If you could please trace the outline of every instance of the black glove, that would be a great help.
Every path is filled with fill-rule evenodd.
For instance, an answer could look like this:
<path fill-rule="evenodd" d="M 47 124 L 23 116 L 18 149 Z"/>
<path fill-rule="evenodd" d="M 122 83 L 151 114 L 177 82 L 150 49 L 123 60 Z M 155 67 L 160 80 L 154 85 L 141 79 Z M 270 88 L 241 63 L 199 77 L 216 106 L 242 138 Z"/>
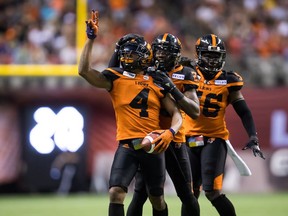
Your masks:
<path fill-rule="evenodd" d="M 127 34 L 120 38 L 118 42 L 116 44 L 115 51 L 118 51 L 122 45 L 129 41 L 133 40 L 134 39 L 141 43 L 145 43 L 144 37 L 140 35 L 132 33 L 128 33 L 130 34 Z"/>
<path fill-rule="evenodd" d="M 265 157 L 263 153 L 261 151 L 259 146 L 258 139 L 259 138 L 255 137 L 251 139 L 250 140 L 242 150 L 251 149 L 252 149 L 253 153 L 255 157 L 258 156 L 262 158 L 263 159 L 265 159 Z"/>
<path fill-rule="evenodd" d="M 89 20 L 85 21 L 86 23 L 86 32 L 87 36 L 90 40 L 94 40 L 97 36 L 99 27 L 98 20 L 99 22 L 99 16 L 98 11 L 92 10 L 91 14 L 91 18 Z"/>
<path fill-rule="evenodd" d="M 163 88 L 165 91 L 170 93 L 172 90 L 176 88 L 175 84 L 173 82 L 165 72 L 158 70 L 153 73 L 151 73 L 151 75 L 153 78 L 155 83 Z"/>
<path fill-rule="evenodd" d="M 176 101 L 177 101 L 181 100 L 184 96 L 182 93 L 175 85 L 168 75 L 168 74 L 162 71 L 158 70 L 157 69 L 154 73 L 153 71 L 149 73 L 153 78 L 155 84 L 163 88 L 166 93 L 170 93 Z"/>

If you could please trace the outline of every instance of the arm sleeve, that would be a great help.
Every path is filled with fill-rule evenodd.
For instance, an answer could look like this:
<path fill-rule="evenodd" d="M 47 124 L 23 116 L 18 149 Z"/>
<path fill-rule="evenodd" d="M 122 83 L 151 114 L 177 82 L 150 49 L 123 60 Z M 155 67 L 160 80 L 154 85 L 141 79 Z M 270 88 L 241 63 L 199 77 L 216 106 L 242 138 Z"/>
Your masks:
<path fill-rule="evenodd" d="M 249 136 L 249 137 L 254 136 L 258 135 L 257 134 L 254 121 L 252 115 L 251 111 L 250 110 L 247 105 L 245 100 L 239 100 L 237 101 L 236 101 L 232 104 L 234 109 L 238 115 L 241 119 L 243 125 L 245 129 Z"/>

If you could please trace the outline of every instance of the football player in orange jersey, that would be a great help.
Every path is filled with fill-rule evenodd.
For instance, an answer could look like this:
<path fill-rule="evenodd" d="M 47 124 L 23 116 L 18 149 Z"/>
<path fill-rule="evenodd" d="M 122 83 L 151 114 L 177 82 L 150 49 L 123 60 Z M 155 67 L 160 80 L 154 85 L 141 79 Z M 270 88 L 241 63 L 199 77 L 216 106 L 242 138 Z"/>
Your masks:
<path fill-rule="evenodd" d="M 191 118 L 196 119 L 199 114 L 199 107 L 196 89 L 198 86 L 198 81 L 194 80 L 197 74 L 190 68 L 179 65 L 178 62 L 181 56 L 181 52 L 182 46 L 180 40 L 175 36 L 169 33 L 165 33 L 157 36 L 152 43 L 152 47 L 156 69 L 152 68 L 149 74 L 153 76 L 155 82 L 162 87 L 173 96 L 180 108 L 184 111 L 183 116 L 186 112 Z M 183 126 L 176 135 L 165 152 L 165 159 L 167 171 L 172 180 L 178 196 L 182 202 L 182 211 L 186 211 L 188 215 L 200 215 L 200 209 L 197 201 L 192 192 L 192 183 L 191 168 L 189 162 L 189 156 L 185 144 L 185 131 Z M 127 216 L 141 216 L 143 211 L 143 206 L 147 198 L 145 183 L 140 167 L 139 171 L 136 176 L 135 188 L 132 200 L 127 211 Z M 171 118 L 165 109 L 162 109 L 160 117 L 160 124 L 161 128 L 168 128 L 171 122 Z"/>
<path fill-rule="evenodd" d="M 172 117 L 170 128 L 163 130 L 161 134 L 158 138 L 163 146 L 167 146 L 171 141 L 182 125 L 182 116 L 175 103 L 169 95 L 164 93 L 161 87 L 154 84 L 152 77 L 145 74 L 145 71 L 151 62 L 153 56 L 151 46 L 144 40 L 140 42 L 137 40 L 129 40 L 120 46 L 119 51 L 121 67 L 108 68 L 101 72 L 95 69 L 91 68 L 91 56 L 94 40 L 97 36 L 98 32 L 98 12 L 92 11 L 91 19 L 86 22 L 86 32 L 88 38 L 81 54 L 79 65 L 79 74 L 95 87 L 106 89 L 110 94 L 115 112 L 117 129 L 116 139 L 120 141 L 113 160 L 109 182 L 109 195 L 110 199 L 109 210 L 109 216 L 124 216 L 124 200 L 127 193 L 127 189 L 135 175 L 139 166 L 141 167 L 147 187 L 148 194 L 153 208 L 154 215 L 163 216 L 168 216 L 168 211 L 164 196 L 163 190 L 165 179 L 165 159 L 163 153 L 155 154 L 149 154 L 141 149 L 140 145 L 143 138 L 152 131 L 160 129 L 159 120 L 160 110 L 163 105 Z"/>
<path fill-rule="evenodd" d="M 193 191 L 197 198 L 199 197 L 201 184 L 206 196 L 221 216 L 231 216 L 236 215 L 234 206 L 231 202 L 225 195 L 221 193 L 223 180 L 224 170 L 227 153 L 227 147 L 226 143 L 229 137 L 229 132 L 226 126 L 225 119 L 225 110 L 230 103 L 241 119 L 244 127 L 249 137 L 249 142 L 243 149 L 252 149 L 254 155 L 266 159 L 260 150 L 255 126 L 251 112 L 246 103 L 241 91 L 243 84 L 242 77 L 235 72 L 222 70 L 225 62 L 226 52 L 224 42 L 217 36 L 213 34 L 209 34 L 199 38 L 196 43 L 196 61 L 195 70 L 200 78 L 199 85 L 197 92 L 200 103 L 200 117 L 196 120 L 187 117 L 184 122 L 186 133 L 186 140 L 187 144 L 190 148 L 190 156 L 193 178 Z"/>

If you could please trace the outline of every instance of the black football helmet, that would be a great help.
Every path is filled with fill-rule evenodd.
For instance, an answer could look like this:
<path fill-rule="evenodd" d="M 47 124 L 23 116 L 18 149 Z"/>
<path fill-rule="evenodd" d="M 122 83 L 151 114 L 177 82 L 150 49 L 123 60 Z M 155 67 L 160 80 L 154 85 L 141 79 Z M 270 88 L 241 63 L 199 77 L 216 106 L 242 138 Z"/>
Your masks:
<path fill-rule="evenodd" d="M 118 49 L 125 43 L 132 40 L 135 40 L 140 43 L 145 43 L 145 40 L 143 36 L 138 34 L 132 33 L 128 33 L 130 34 L 127 34 L 120 38 L 116 44 L 116 49 Z"/>
<path fill-rule="evenodd" d="M 217 72 L 221 70 L 224 66 L 226 57 L 226 51 L 224 42 L 217 36 L 213 34 L 209 34 L 199 38 L 196 42 L 195 46 L 196 50 L 196 58 L 197 66 L 199 67 L 205 78 L 205 79 L 210 80 L 214 78 Z"/>
<path fill-rule="evenodd" d="M 179 60 L 181 56 L 181 50 L 182 46 L 180 40 L 175 36 L 169 33 L 165 33 L 157 36 L 152 43 L 153 56 L 154 58 L 155 64 L 159 70 L 166 72 L 170 71 L 177 65 Z"/>
<path fill-rule="evenodd" d="M 122 45 L 119 50 L 120 62 L 124 70 L 131 72 L 137 72 L 142 71 L 146 69 L 150 66 L 151 66 L 153 55 L 151 47 L 151 45 L 147 42 L 145 40 L 131 39 Z"/>

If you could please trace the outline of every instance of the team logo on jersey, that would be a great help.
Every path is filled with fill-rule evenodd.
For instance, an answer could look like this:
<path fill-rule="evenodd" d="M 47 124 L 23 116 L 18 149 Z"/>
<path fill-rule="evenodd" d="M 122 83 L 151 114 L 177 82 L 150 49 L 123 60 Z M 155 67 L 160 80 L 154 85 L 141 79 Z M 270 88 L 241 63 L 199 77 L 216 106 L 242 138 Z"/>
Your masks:
<path fill-rule="evenodd" d="M 172 74 L 172 78 L 180 80 L 184 80 L 185 79 L 185 75 L 181 74 L 174 74 L 176 73 Z"/>
<path fill-rule="evenodd" d="M 144 75 L 143 78 L 145 80 L 149 80 L 149 76 L 148 75 Z"/>
<path fill-rule="evenodd" d="M 215 80 L 215 85 L 226 85 L 227 84 L 227 80 Z"/>
<path fill-rule="evenodd" d="M 123 75 L 130 78 L 135 78 L 136 76 L 136 74 L 125 71 L 124 70 Z"/>

